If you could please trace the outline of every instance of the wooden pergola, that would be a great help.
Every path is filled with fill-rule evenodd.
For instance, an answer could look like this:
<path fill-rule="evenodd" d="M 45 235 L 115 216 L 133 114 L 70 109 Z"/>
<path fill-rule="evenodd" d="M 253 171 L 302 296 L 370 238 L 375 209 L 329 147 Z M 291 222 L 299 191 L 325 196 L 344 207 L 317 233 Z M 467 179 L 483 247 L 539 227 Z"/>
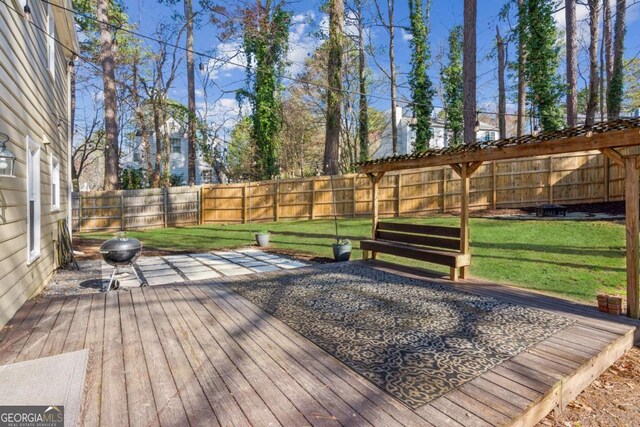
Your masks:
<path fill-rule="evenodd" d="M 639 305 L 639 225 L 640 186 L 639 182 L 640 154 L 623 154 L 618 149 L 640 145 L 640 118 L 637 119 L 622 119 L 600 123 L 590 127 L 584 126 L 537 134 L 486 142 L 473 142 L 459 146 L 373 160 L 357 164 L 358 171 L 369 176 L 372 183 L 372 232 L 375 239 L 375 228 L 378 221 L 378 189 L 380 181 L 386 172 L 408 169 L 449 165 L 461 179 L 461 208 L 460 221 L 461 234 L 460 253 L 469 254 L 469 200 L 470 178 L 483 162 L 501 160 L 598 150 L 625 170 L 626 248 L 628 317 L 640 318 Z M 463 267 L 461 273 L 461 278 L 468 278 L 468 267 Z"/>

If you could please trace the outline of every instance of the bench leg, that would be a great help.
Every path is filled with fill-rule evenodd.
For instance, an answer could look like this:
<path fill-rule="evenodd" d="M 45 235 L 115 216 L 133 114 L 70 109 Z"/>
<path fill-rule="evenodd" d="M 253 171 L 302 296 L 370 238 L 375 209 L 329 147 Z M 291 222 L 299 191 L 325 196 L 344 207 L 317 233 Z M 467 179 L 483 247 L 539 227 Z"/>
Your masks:
<path fill-rule="evenodd" d="M 460 277 L 463 279 L 467 279 L 469 276 L 469 266 L 464 266 L 466 267 L 461 267 L 461 272 Z"/>
<path fill-rule="evenodd" d="M 369 258 L 369 251 L 367 250 L 363 250 L 362 253 L 363 260 L 368 260 Z"/>
<path fill-rule="evenodd" d="M 371 259 L 375 260 L 377 257 L 377 252 L 373 251 L 371 253 Z"/>
<path fill-rule="evenodd" d="M 458 268 L 452 267 L 450 269 L 450 280 L 453 281 L 458 281 Z"/>

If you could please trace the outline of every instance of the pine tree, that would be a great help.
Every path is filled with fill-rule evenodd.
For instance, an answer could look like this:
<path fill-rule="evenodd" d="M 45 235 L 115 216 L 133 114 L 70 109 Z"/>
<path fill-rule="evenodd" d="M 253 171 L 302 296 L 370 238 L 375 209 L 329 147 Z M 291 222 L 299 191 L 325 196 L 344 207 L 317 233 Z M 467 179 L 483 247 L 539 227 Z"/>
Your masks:
<path fill-rule="evenodd" d="M 563 115 L 560 105 L 565 90 L 557 71 L 559 64 L 559 48 L 557 44 L 557 32 L 553 15 L 555 3 L 553 0 L 526 0 L 524 3 L 525 15 L 519 18 L 525 20 L 525 43 L 527 47 L 527 60 L 525 66 L 525 73 L 528 85 L 527 98 L 539 120 L 542 127 L 546 131 L 559 129 L 564 126 Z"/>
<path fill-rule="evenodd" d="M 463 84 L 462 69 L 462 26 L 456 26 L 451 29 L 448 40 L 449 45 L 448 60 L 448 65 L 441 72 L 441 76 L 444 92 L 443 96 L 444 106 L 446 110 L 446 117 L 445 130 L 451 137 L 449 145 L 453 146 L 457 146 L 463 142 L 463 95 L 462 88 Z"/>
<path fill-rule="evenodd" d="M 411 105 L 415 121 L 414 127 L 416 136 L 414 146 L 414 151 L 422 151 L 428 148 L 429 142 L 433 135 L 430 121 L 433 108 L 433 100 L 434 92 L 431 81 L 427 73 L 427 68 L 430 57 L 430 52 L 428 42 L 428 28 L 424 14 L 422 0 L 409 0 L 410 26 L 412 37 L 410 44 L 412 49 L 411 62 L 411 69 L 409 75 L 409 84 L 411 89 L 412 99 Z M 427 0 L 426 14 L 429 15 L 430 1 Z"/>

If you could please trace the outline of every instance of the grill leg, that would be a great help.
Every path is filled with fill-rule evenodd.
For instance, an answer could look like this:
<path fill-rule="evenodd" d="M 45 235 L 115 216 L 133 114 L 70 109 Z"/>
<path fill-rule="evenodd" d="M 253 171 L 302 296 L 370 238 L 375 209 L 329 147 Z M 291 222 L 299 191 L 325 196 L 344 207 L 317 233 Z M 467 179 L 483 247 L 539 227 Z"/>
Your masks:
<path fill-rule="evenodd" d="M 107 292 L 111 290 L 111 287 L 115 279 L 115 275 L 117 271 L 117 267 L 114 267 L 108 284 L 105 290 L 104 286 L 102 291 Z"/>
<path fill-rule="evenodd" d="M 142 287 L 146 286 L 146 282 L 143 282 L 140 277 L 133 263 L 132 265 L 131 263 L 130 267 L 137 279 L 140 285 L 140 287 Z"/>

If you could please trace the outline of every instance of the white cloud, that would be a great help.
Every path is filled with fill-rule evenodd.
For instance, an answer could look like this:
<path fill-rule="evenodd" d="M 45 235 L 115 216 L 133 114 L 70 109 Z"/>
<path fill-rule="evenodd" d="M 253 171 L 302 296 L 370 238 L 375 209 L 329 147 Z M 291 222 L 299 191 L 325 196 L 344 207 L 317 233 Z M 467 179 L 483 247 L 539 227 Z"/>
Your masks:
<path fill-rule="evenodd" d="M 403 28 L 402 30 L 401 28 L 402 39 L 405 41 L 409 41 L 413 39 L 413 38 L 412 34 L 408 32 Z"/>
<path fill-rule="evenodd" d="M 320 40 L 309 33 L 315 19 L 315 15 L 313 11 L 309 11 L 305 13 L 292 16 L 288 41 L 289 45 L 288 57 L 287 58 L 290 63 L 289 71 L 293 73 L 298 73 L 303 69 L 305 61 L 320 44 Z"/>

